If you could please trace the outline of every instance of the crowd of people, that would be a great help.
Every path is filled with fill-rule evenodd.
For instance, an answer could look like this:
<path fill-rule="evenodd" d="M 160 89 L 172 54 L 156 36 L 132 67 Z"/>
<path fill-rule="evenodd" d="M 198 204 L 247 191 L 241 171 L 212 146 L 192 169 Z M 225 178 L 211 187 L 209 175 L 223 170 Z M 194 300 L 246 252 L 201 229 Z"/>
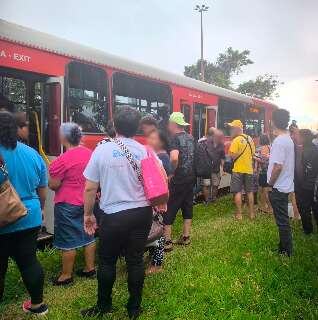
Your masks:
<path fill-rule="evenodd" d="M 165 253 L 173 250 L 175 245 L 188 246 L 190 242 L 194 198 L 198 188 L 202 189 L 205 206 L 216 202 L 222 177 L 227 173 L 231 174 L 230 190 L 233 195 L 236 210 L 234 217 L 238 220 L 243 220 L 243 204 L 247 203 L 250 220 L 255 219 L 257 198 L 259 198 L 259 211 L 268 214 L 273 214 L 279 231 L 279 254 L 291 256 L 293 251 L 291 230 L 289 218 L 289 199 L 295 194 L 294 214 L 299 209 L 305 235 L 313 233 L 313 216 L 318 224 L 318 150 L 312 131 L 294 126 L 289 130 L 289 112 L 283 109 L 275 110 L 272 115 L 273 137 L 262 135 L 257 148 L 252 138 L 245 133 L 243 124 L 239 119 L 228 123 L 232 139 L 227 153 L 225 149 L 223 132 L 213 128 L 209 129 L 206 136 L 197 141 L 188 132 L 189 125 L 180 111 L 172 113 L 166 130 L 160 129 L 155 118 L 148 116 L 142 118 L 137 110 L 128 106 L 122 106 L 107 125 L 107 137 L 92 151 L 81 145 L 82 130 L 76 123 L 63 123 L 60 128 L 60 141 L 65 151 L 50 164 L 49 169 L 37 151 L 28 146 L 28 123 L 24 113 L 14 113 L 8 101 L 3 99 L 0 103 L 0 184 L 9 179 L 29 213 L 15 222 L 0 228 L 0 301 L 3 297 L 6 272 L 9 258 L 13 259 L 19 268 L 24 284 L 31 298 L 23 303 L 23 311 L 42 316 L 49 311 L 43 299 L 44 271 L 37 258 L 37 236 L 45 216 L 45 207 L 47 187 L 55 192 L 54 205 L 54 246 L 61 251 L 62 259 L 61 273 L 52 279 L 52 285 L 67 287 L 74 282 L 73 274 L 77 249 L 84 248 L 85 268 L 76 271 L 77 277 L 97 278 L 98 284 L 96 305 L 81 311 L 83 317 L 94 317 L 112 312 L 112 291 L 116 276 L 116 264 L 119 257 L 124 256 L 127 265 L 129 298 L 127 308 L 129 319 L 137 319 L 142 312 L 141 305 L 145 273 L 145 252 L 149 250 L 149 265 L 146 271 L 147 275 L 162 271 Z M 139 174 L 141 162 L 151 154 L 155 159 L 169 186 L 169 199 L 166 203 L 150 206 Z M 179 210 L 183 218 L 183 232 L 177 240 L 172 239 L 172 227 Z M 142 131 L 146 139 L 145 146 L 133 139 L 138 130 Z M 98 234 L 98 267 L 95 271 L 96 235 Z M 154 226 L 159 230 L 152 239 Z"/>

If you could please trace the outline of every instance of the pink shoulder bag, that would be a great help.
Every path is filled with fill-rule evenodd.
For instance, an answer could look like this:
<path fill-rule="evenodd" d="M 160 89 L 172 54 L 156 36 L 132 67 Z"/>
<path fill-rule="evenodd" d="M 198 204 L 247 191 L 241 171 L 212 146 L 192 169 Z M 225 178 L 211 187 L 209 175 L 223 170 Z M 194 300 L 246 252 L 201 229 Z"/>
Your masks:
<path fill-rule="evenodd" d="M 169 197 L 169 193 L 166 174 L 165 174 L 164 170 L 160 165 L 156 157 L 155 158 L 153 152 L 150 148 L 146 147 L 147 151 L 147 157 L 141 160 L 141 167 L 138 166 L 129 150 L 127 148 L 121 141 L 117 139 L 111 140 L 116 143 L 120 148 L 125 155 L 128 161 L 136 173 L 141 184 L 142 182 L 145 193 L 146 198 L 152 206 L 155 206 L 167 203 Z"/>

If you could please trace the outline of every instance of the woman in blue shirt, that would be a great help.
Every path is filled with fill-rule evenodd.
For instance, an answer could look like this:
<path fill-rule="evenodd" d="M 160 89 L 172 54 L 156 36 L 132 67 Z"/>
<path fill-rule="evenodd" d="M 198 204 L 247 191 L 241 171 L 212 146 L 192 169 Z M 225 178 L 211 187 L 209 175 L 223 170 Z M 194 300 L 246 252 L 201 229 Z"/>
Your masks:
<path fill-rule="evenodd" d="M 45 203 L 47 182 L 47 170 L 44 162 L 38 153 L 33 149 L 17 141 L 17 126 L 14 118 L 12 114 L 8 112 L 0 111 L 0 153 L 3 158 L 8 174 L 8 178 L 28 210 L 28 214 L 14 223 L 0 228 L 0 300 L 2 299 L 4 290 L 5 275 L 7 270 L 9 257 L 13 259 L 17 265 L 21 274 L 24 283 L 32 299 L 23 303 L 23 310 L 28 313 L 39 315 L 45 315 L 48 311 L 48 307 L 43 302 L 43 295 L 44 273 L 36 255 L 37 243 L 37 235 L 42 222 L 42 212 Z"/>

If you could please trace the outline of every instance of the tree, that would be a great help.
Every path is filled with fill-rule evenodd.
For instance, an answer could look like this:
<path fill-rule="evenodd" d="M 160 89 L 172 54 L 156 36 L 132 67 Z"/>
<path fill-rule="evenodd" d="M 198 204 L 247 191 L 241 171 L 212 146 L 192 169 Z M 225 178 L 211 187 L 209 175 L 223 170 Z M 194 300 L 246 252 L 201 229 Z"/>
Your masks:
<path fill-rule="evenodd" d="M 263 99 L 268 98 L 278 97 L 277 90 L 282 83 L 278 80 L 276 76 L 268 74 L 258 76 L 255 80 L 251 80 L 240 84 L 237 88 L 233 87 L 233 83 L 232 80 L 233 76 L 237 75 L 243 72 L 243 68 L 254 63 L 249 57 L 251 52 L 248 50 L 238 51 L 229 46 L 224 53 L 220 53 L 215 62 L 211 62 L 204 60 L 205 82 L 224 88 L 234 90 L 244 94 Z M 196 64 L 190 65 L 184 67 L 184 75 L 199 80 L 201 79 L 201 60 L 198 60 Z"/>
<path fill-rule="evenodd" d="M 219 86 L 225 88 L 232 89 L 232 77 L 241 73 L 244 66 L 248 65 L 253 64 L 253 60 L 249 59 L 250 51 L 246 50 L 240 52 L 239 50 L 235 50 L 230 46 L 225 52 L 220 54 L 215 62 L 204 61 L 205 78 L 205 82 Z M 195 79 L 200 80 L 201 78 L 201 60 L 198 60 L 196 64 L 185 66 L 184 75 Z"/>
<path fill-rule="evenodd" d="M 255 80 L 250 80 L 246 82 L 244 82 L 238 86 L 237 91 L 244 94 L 262 99 L 271 98 L 269 99 L 276 98 L 280 95 L 276 92 L 279 86 L 283 83 L 278 80 L 277 81 L 277 76 L 272 75 L 268 74 L 266 74 L 262 76 L 258 76 Z"/>

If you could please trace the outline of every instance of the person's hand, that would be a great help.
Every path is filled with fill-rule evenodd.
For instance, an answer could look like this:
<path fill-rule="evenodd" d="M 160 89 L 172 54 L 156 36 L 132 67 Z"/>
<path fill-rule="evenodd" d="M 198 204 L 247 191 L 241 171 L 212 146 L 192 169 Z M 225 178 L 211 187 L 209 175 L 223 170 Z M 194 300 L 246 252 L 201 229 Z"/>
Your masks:
<path fill-rule="evenodd" d="M 45 225 L 46 223 L 46 218 L 45 209 L 42 209 L 42 213 L 41 211 L 42 217 L 42 225 Z"/>
<path fill-rule="evenodd" d="M 162 214 L 163 213 L 167 212 L 167 204 L 162 204 L 155 206 L 155 210 L 160 213 Z"/>
<path fill-rule="evenodd" d="M 221 176 L 225 176 L 226 175 L 226 171 L 225 173 L 222 169 L 221 172 Z"/>
<path fill-rule="evenodd" d="M 92 214 L 90 215 L 84 215 L 84 229 L 85 231 L 89 236 L 93 236 L 94 235 L 97 228 L 97 224 L 95 216 Z"/>

